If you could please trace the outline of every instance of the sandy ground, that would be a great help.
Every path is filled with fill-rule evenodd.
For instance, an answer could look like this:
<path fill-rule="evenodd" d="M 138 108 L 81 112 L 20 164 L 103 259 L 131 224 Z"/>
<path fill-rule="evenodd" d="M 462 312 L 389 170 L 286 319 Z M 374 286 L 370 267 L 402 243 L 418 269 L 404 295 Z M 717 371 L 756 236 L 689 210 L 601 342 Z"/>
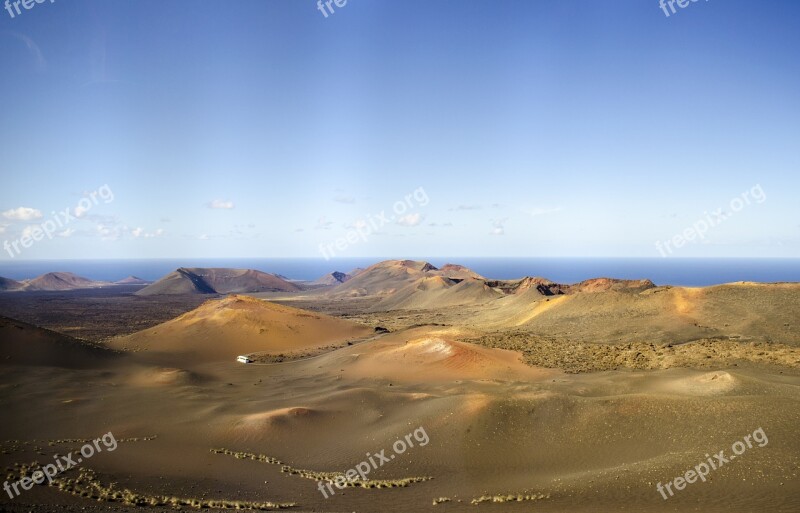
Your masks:
<path fill-rule="evenodd" d="M 208 305 L 113 345 L 118 349 L 139 345 L 137 352 L 107 353 L 30 325 L 8 321 L 1 322 L 0 397 L 0 460 L 10 483 L 19 478 L 20 464 L 52 462 L 53 453 L 63 454 L 111 431 L 119 443 L 115 451 L 101 451 L 58 477 L 62 486 L 36 486 L 13 499 L 0 494 L 0 508 L 16 511 L 128 511 L 170 510 L 169 500 L 230 501 L 229 506 L 293 505 L 290 510 L 345 512 L 467 511 L 671 511 L 780 512 L 800 511 L 800 381 L 795 344 L 709 339 L 671 347 L 632 343 L 564 346 L 561 337 L 548 340 L 516 328 L 488 331 L 475 324 L 458 325 L 463 308 L 427 312 L 437 325 L 403 327 L 401 322 L 423 320 L 425 312 L 386 315 L 353 310 L 348 320 L 268 306 L 266 311 L 249 302 L 243 314 L 239 303 Z M 665 501 L 656 489 L 722 450 L 731 456 L 733 444 L 760 428 L 769 442 L 756 445 Z M 236 364 L 228 354 L 256 346 L 266 351 L 308 348 L 323 342 L 310 334 L 326 332 L 325 344 L 339 347 L 311 358 L 276 364 Z M 370 460 L 379 461 L 366 476 L 324 498 L 319 485 Z M 295 327 L 272 337 L 267 348 L 252 328 L 281 322 Z M 371 330 L 379 322 L 394 332 L 376 338 Z M 358 335 L 364 340 L 354 345 L 336 345 Z M 126 498 L 143 503 L 135 509 L 118 501 Z M 398 439 L 411 446 L 400 453 L 393 448 Z M 11 351 L 21 345 L 36 349 L 32 354 Z M 230 329 L 231 341 L 214 345 Z M 86 365 L 68 365 L 79 355 Z M 317 310 L 334 310 L 331 303 Z"/>

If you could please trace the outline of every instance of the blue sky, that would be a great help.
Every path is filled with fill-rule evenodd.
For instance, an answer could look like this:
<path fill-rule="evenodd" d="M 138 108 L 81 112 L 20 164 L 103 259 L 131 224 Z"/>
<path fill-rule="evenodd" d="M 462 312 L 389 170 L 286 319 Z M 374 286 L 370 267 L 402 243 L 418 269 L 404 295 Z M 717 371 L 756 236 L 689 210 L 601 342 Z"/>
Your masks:
<path fill-rule="evenodd" d="M 239 0 L 235 2 L 54 0 L 14 15 L 0 10 L 0 233 L 0 240 L 18 243 L 19 252 L 2 250 L 0 259 L 186 257 L 321 257 L 321 249 L 386 212 L 380 231 L 342 245 L 336 256 L 661 256 L 654 242 L 673 241 L 668 257 L 800 256 L 800 30 L 800 3 L 794 1 L 716 0 L 695 2 L 667 17 L 655 0 L 584 1 L 350 0 L 325 18 L 313 0 Z M 18 242 L 68 207 L 73 212 L 84 198 L 80 215 L 23 248 Z M 677 248 L 674 239 L 721 207 L 728 219 Z M 748 190 L 751 201 L 735 212 L 729 207 Z M 106 185 L 114 200 L 87 196 Z M 403 213 L 393 213 L 395 203 L 420 190 L 406 202 Z"/>

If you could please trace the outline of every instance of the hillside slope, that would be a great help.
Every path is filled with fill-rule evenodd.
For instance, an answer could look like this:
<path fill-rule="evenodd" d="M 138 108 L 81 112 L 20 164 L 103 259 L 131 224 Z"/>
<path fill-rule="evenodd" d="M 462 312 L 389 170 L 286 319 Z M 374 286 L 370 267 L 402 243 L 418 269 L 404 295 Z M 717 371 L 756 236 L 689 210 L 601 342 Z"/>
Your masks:
<path fill-rule="evenodd" d="M 197 308 L 172 320 L 128 336 L 113 339 L 109 344 L 113 348 L 145 350 L 172 355 L 177 355 L 182 359 L 194 361 L 233 361 L 237 355 L 258 352 L 280 352 L 302 350 L 369 336 L 375 331 L 366 326 L 349 321 L 272 303 L 246 296 L 232 295 L 220 300 L 209 300 Z"/>
<path fill-rule="evenodd" d="M 180 268 L 135 293 L 139 295 L 190 294 L 212 294 L 268 292 L 272 291 L 293 292 L 301 290 L 298 285 L 285 280 L 275 275 L 249 269 L 205 268 Z"/>

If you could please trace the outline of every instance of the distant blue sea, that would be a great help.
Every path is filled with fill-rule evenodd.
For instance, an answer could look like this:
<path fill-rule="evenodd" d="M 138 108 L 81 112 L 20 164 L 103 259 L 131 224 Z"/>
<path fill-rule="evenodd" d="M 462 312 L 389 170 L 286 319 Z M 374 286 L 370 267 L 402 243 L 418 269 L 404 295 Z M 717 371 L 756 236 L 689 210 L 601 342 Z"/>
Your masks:
<path fill-rule="evenodd" d="M 765 282 L 788 281 L 800 282 L 800 259 L 700 259 L 678 258 L 435 258 L 415 257 L 414 260 L 426 260 L 437 266 L 452 263 L 462 264 L 489 278 L 500 279 L 513 279 L 528 276 L 539 276 L 563 283 L 575 283 L 589 278 L 606 277 L 629 279 L 647 278 L 660 285 L 702 286 L 738 281 L 752 281 Z M 252 268 L 300 280 L 313 280 L 333 271 L 347 272 L 358 267 L 366 267 L 381 260 L 380 258 L 338 258 L 327 261 L 319 258 L 277 259 L 256 259 L 70 260 L 0 261 L 0 276 L 19 280 L 34 277 L 50 271 L 66 271 L 97 280 L 115 281 L 133 275 L 148 280 L 155 280 L 180 267 L 219 267 Z"/>

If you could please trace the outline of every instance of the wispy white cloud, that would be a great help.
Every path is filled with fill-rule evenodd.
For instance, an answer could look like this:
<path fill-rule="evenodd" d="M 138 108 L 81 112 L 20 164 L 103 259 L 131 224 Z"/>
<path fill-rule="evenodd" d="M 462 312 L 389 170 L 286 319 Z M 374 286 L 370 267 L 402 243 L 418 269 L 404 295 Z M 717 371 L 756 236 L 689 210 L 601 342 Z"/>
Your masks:
<path fill-rule="evenodd" d="M 165 233 L 163 229 L 159 228 L 154 232 L 146 232 L 142 227 L 137 227 L 130 232 L 134 238 L 150 238 L 162 236 Z"/>
<path fill-rule="evenodd" d="M 81 207 L 83 206 L 77 205 L 73 210 L 73 215 L 77 218 L 83 218 L 86 214 L 87 211 L 91 209 L 91 206 L 87 208 Z"/>
<path fill-rule="evenodd" d="M 2 214 L 6 219 L 18 221 L 28 221 L 36 219 L 41 219 L 43 216 L 42 212 L 37 209 L 26 207 L 20 207 L 4 211 Z"/>
<path fill-rule="evenodd" d="M 483 207 L 480 205 L 463 204 L 458 206 L 456 207 L 448 209 L 451 211 L 462 211 L 477 210 L 481 210 Z"/>
<path fill-rule="evenodd" d="M 424 219 L 424 216 L 418 213 L 412 213 L 401 217 L 397 220 L 397 224 L 404 226 L 411 227 L 419 225 Z"/>
<path fill-rule="evenodd" d="M 232 209 L 236 207 L 232 201 L 227 201 L 223 200 L 215 199 L 208 204 L 208 207 L 212 209 Z"/>
<path fill-rule="evenodd" d="M 491 220 L 490 221 L 492 227 L 489 235 L 505 235 L 505 230 L 504 226 L 508 218 L 501 218 L 503 219 Z"/>
<path fill-rule="evenodd" d="M 37 72 L 42 72 L 46 71 L 47 63 L 40 48 L 32 38 L 26 35 L 14 32 L 4 31 L 6 32 L 2 32 L 23 42 L 34 61 L 34 66 Z"/>
<path fill-rule="evenodd" d="M 19 207 L 4 211 L 2 216 L 13 221 L 31 221 L 34 219 L 42 219 L 42 211 L 34 208 L 24 207 Z"/>
<path fill-rule="evenodd" d="M 33 231 L 36 227 L 41 233 L 41 228 L 35 225 L 29 225 L 24 227 L 21 234 L 21 238 L 33 238 Z"/>
<path fill-rule="evenodd" d="M 329 230 L 334 223 L 326 218 L 327 217 L 322 217 L 320 218 L 319 218 L 316 226 L 315 229 L 322 229 Z"/>
<path fill-rule="evenodd" d="M 353 204 L 357 203 L 355 198 L 351 196 L 342 195 L 338 195 L 334 197 L 334 201 L 340 203 L 349 204 Z"/>
<path fill-rule="evenodd" d="M 117 240 L 121 235 L 123 228 L 117 225 L 106 224 L 102 223 L 98 223 L 96 226 L 96 234 L 99 235 L 102 240 Z"/>

